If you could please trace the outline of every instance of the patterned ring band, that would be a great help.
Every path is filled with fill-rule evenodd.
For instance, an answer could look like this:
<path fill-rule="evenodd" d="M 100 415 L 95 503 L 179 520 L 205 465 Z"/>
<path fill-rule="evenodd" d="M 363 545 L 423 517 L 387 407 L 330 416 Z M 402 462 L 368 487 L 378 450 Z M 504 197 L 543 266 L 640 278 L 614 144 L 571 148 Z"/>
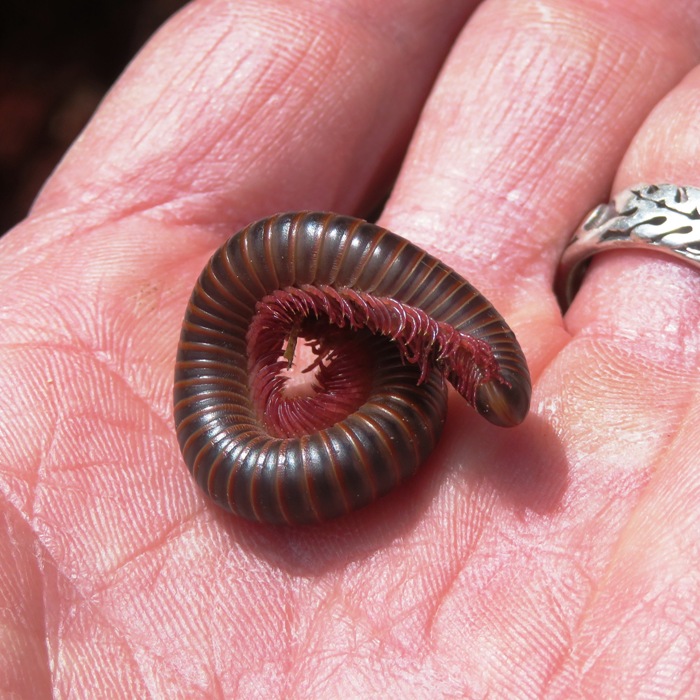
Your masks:
<path fill-rule="evenodd" d="M 652 248 L 664 253 L 678 257 L 700 269 L 700 188 L 662 184 L 641 184 L 621 192 L 608 204 L 601 204 L 592 211 L 575 233 L 562 255 L 555 283 L 555 289 L 563 310 L 568 307 L 581 283 L 590 257 L 605 250 L 620 248 Z"/>

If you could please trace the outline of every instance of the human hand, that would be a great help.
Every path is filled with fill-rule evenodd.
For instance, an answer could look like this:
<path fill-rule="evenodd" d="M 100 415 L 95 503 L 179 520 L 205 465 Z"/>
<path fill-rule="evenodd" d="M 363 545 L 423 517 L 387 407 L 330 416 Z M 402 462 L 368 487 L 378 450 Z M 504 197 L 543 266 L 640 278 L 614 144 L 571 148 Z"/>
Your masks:
<path fill-rule="evenodd" d="M 550 287 L 560 252 L 584 214 L 612 191 L 640 181 L 700 184 L 696 119 L 700 89 L 697 3 L 484 1 L 459 35 L 476 2 L 398 2 L 270 3 L 194 3 L 167 24 L 124 75 L 43 191 L 29 218 L 1 241 L 0 424 L 2 513 L 0 596 L 4 636 L 0 687 L 21 696 L 160 697 L 526 697 L 697 696 L 698 600 L 698 371 L 700 343 L 697 271 L 642 251 L 598 255 L 570 311 L 563 320 Z M 454 396 L 439 449 L 411 482 L 365 510 L 317 528 L 280 528 L 254 525 L 218 510 L 196 489 L 179 455 L 172 422 L 172 373 L 180 323 L 191 285 L 212 251 L 240 226 L 275 211 L 310 208 L 364 215 L 389 186 L 400 163 L 400 174 L 379 222 L 437 255 L 474 283 L 506 317 L 524 348 L 535 383 L 532 413 L 522 426 L 506 431 L 487 424 Z"/>

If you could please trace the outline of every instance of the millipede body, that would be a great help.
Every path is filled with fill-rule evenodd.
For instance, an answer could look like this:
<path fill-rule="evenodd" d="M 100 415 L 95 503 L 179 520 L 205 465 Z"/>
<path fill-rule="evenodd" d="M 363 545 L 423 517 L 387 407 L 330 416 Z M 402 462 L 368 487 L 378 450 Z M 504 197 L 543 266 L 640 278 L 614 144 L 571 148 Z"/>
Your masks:
<path fill-rule="evenodd" d="M 395 234 L 359 219 L 328 213 L 302 212 L 276 215 L 249 225 L 217 250 L 198 279 L 187 307 L 176 359 L 174 397 L 177 437 L 186 463 L 198 484 L 218 505 L 250 520 L 273 523 L 313 523 L 340 516 L 370 503 L 412 475 L 434 447 L 442 430 L 446 409 L 446 382 L 450 382 L 481 415 L 498 426 L 520 424 L 529 409 L 531 386 L 526 361 L 512 331 L 490 303 L 465 280 L 441 262 Z M 287 371 L 300 341 L 309 344 L 312 354 L 313 388 L 299 396 L 289 391 Z"/>

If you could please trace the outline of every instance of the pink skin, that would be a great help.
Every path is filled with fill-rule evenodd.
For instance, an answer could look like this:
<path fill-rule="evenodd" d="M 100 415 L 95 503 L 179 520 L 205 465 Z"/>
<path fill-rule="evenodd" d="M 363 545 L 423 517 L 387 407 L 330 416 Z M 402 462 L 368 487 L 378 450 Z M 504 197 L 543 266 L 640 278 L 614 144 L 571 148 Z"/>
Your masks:
<path fill-rule="evenodd" d="M 340 0 L 196 2 L 166 25 L 128 70 L 41 194 L 29 218 L 0 241 L 0 445 L 0 558 L 0 689 L 24 697 L 431 697 L 699 697 L 700 485 L 700 275 L 688 267 L 647 252 L 623 252 L 597 257 L 569 313 L 562 319 L 550 288 L 557 260 L 568 236 L 589 208 L 616 190 L 640 181 L 700 184 L 700 71 L 700 11 L 691 0 L 484 1 L 462 30 L 475 2 Z M 454 394 L 439 448 L 412 483 L 363 511 L 322 527 L 289 529 L 250 525 L 213 508 L 190 480 L 176 445 L 171 414 L 172 371 L 180 321 L 193 282 L 212 250 L 239 226 L 275 211 L 310 207 L 363 215 L 392 181 L 400 162 L 398 181 L 380 222 L 444 259 L 488 296 L 513 327 L 528 358 L 535 386 L 532 413 L 521 426 L 506 431 L 485 423 Z"/>

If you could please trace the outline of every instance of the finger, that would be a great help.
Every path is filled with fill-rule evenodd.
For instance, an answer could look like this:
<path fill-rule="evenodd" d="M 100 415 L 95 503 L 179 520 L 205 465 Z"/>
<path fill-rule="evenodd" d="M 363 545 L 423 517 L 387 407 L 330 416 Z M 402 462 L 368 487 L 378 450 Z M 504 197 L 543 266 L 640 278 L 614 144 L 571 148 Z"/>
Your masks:
<path fill-rule="evenodd" d="M 533 401 L 535 416 L 513 435 L 468 434 L 448 418 L 445 462 L 450 465 L 468 464 L 439 492 L 445 515 L 440 523 L 465 525 L 455 513 L 469 512 L 480 545 L 440 612 L 451 633 L 435 643 L 446 655 L 468 649 L 472 639 L 489 640 L 477 650 L 492 659 L 528 658 L 527 671 L 496 663 L 487 666 L 491 686 L 506 678 L 507 689 L 532 687 L 532 694 L 572 695 L 585 686 L 587 696 L 606 697 L 611 692 L 596 692 L 594 678 L 583 677 L 595 654 L 615 637 L 589 637 L 590 643 L 570 654 L 580 621 L 595 596 L 615 547 L 625 534 L 620 531 L 650 477 L 647 461 L 659 444 L 646 445 L 647 436 L 657 437 L 654 423 L 641 422 L 637 407 L 659 393 L 639 384 L 641 366 L 622 361 L 609 344 L 602 352 L 599 339 L 581 344 L 580 356 L 557 352 L 567 341 L 550 287 L 562 246 L 591 206 L 605 197 L 631 138 L 654 106 L 697 61 L 697 14 L 689 3 L 666 2 L 604 2 L 485 2 L 458 39 L 421 119 L 404 168 L 382 221 L 447 258 L 493 300 L 514 326 L 538 383 Z M 509 490 L 521 497 L 535 481 L 535 495 L 526 504 L 544 515 L 521 518 L 508 500 Z M 608 680 L 632 674 L 633 644 L 609 667 Z M 668 435 L 677 414 L 657 426 Z M 499 562 L 486 576 L 478 564 L 484 562 Z M 546 508 L 546 497 L 562 505 L 561 509 Z M 668 406 L 665 397 L 658 397 L 662 414 Z M 440 616 L 435 617 L 432 630 L 441 630 Z"/>
<path fill-rule="evenodd" d="M 601 254 L 595 257 L 576 300 L 576 306 L 569 315 L 568 322 L 573 333 L 593 323 L 599 327 L 613 323 L 622 323 L 624 327 L 640 327 L 659 324 L 658 311 L 670 323 L 676 318 L 691 330 L 696 323 L 698 308 L 693 293 L 698 277 L 697 270 L 679 260 L 660 256 L 650 248 L 645 250 Z M 642 182 L 700 186 L 700 130 L 696 121 L 700 102 L 700 69 L 696 68 L 656 107 L 633 140 L 616 177 L 613 193 Z"/>
<path fill-rule="evenodd" d="M 576 412 L 580 428 L 572 434 L 572 455 L 589 473 L 606 474 L 606 497 L 614 500 L 625 525 L 613 551 L 614 558 L 585 617 L 579 622 L 577 642 L 561 676 L 575 676 L 574 668 L 586 667 L 585 677 L 576 687 L 584 694 L 593 687 L 601 698 L 613 692 L 636 698 L 661 690 L 666 697 L 695 696 L 699 687 L 692 671 L 697 661 L 697 597 L 685 584 L 695 579 L 700 563 L 696 534 L 700 512 L 698 462 L 700 451 L 700 273 L 689 265 L 651 250 L 625 250 L 596 255 L 565 321 L 575 338 L 565 353 L 580 380 L 581 389 L 570 390 L 561 414 Z M 700 105 L 700 69 L 696 68 L 658 104 L 633 140 L 615 179 L 614 192 L 640 182 L 700 185 L 700 143 L 697 116 Z M 654 629 L 654 645 L 639 644 Z"/>
<path fill-rule="evenodd" d="M 673 86 L 697 59 L 698 12 L 683 14 L 692 2 L 675 3 L 671 12 L 664 0 L 646 0 L 634 4 L 633 11 L 628 2 L 505 2 L 494 0 L 482 5 L 457 41 L 421 119 L 416 136 L 383 222 L 450 259 L 517 321 L 517 317 L 534 318 L 546 310 L 552 320 L 559 315 L 549 291 L 556 262 L 569 233 L 581 219 L 589 204 L 605 194 L 630 138 L 658 99 Z"/>
<path fill-rule="evenodd" d="M 663 451 L 680 426 L 693 417 L 686 415 L 697 396 L 699 380 L 697 369 L 700 364 L 700 277 L 697 268 L 649 249 L 627 249 L 595 255 L 566 319 L 567 325 L 575 340 L 566 351 L 582 376 L 596 376 L 597 395 L 589 390 L 586 397 L 579 397 L 593 416 L 596 400 L 618 412 L 637 427 L 640 448 L 651 458 Z M 700 102 L 700 69 L 696 68 L 662 100 L 646 121 L 632 142 L 616 179 L 615 189 L 623 188 L 639 182 L 658 183 L 700 184 L 700 149 L 696 119 Z"/>
<path fill-rule="evenodd" d="M 700 306 L 697 302 L 700 279 L 697 269 L 679 260 L 666 257 L 649 248 L 602 253 L 594 257 L 582 285 L 567 316 L 567 327 L 576 336 L 613 337 L 618 348 L 638 358 L 641 353 L 681 372 L 685 369 L 694 379 L 697 360 L 695 353 L 700 316 Z M 641 182 L 653 183 L 700 184 L 700 144 L 696 116 L 700 101 L 700 69 L 696 68 L 658 104 L 634 138 L 616 177 L 614 192 Z"/>
<path fill-rule="evenodd" d="M 162 211 L 173 221 L 213 225 L 225 220 L 227 228 L 279 209 L 326 208 L 351 211 L 374 202 L 381 195 L 404 148 L 425 95 L 456 32 L 476 0 L 446 3 L 437 13 L 431 0 L 375 2 L 364 0 L 273 3 L 247 0 L 240 2 L 196 2 L 172 19 L 155 37 L 127 71 L 36 203 L 35 214 L 59 207 L 107 211 L 111 217 L 146 210 Z"/>

